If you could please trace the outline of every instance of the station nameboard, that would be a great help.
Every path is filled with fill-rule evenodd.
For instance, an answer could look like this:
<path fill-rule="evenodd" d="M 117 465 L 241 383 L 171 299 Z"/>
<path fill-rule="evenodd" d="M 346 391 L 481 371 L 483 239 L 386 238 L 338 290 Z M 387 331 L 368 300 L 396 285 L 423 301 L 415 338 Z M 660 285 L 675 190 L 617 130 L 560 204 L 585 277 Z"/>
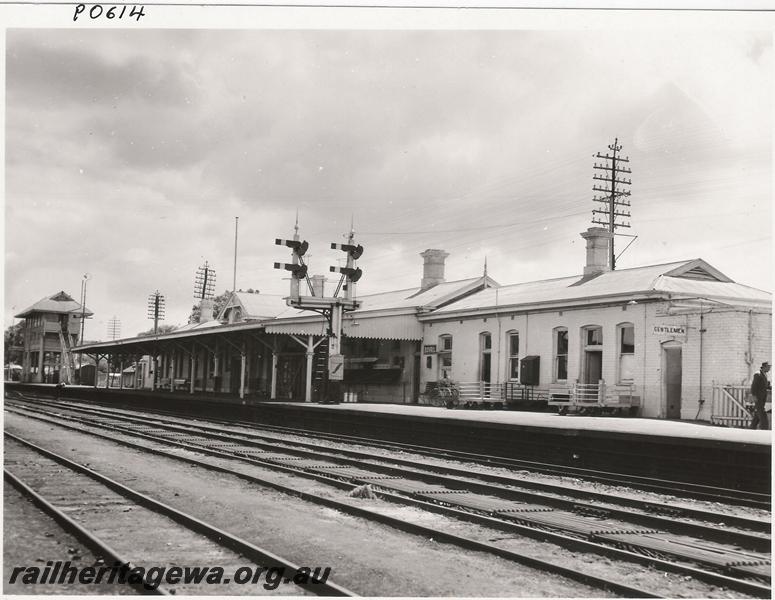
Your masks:
<path fill-rule="evenodd" d="M 686 336 L 686 327 L 682 325 L 653 325 L 653 334 L 658 335 Z"/>
<path fill-rule="evenodd" d="M 423 354 L 433 354 L 437 353 L 437 346 L 435 345 L 424 345 L 423 348 Z"/>

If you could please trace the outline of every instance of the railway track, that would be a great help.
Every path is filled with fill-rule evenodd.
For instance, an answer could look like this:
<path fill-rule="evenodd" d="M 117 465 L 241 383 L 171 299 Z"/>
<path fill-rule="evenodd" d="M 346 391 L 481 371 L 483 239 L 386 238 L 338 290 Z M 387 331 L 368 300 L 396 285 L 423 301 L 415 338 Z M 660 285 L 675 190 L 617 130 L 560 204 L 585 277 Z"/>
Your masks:
<path fill-rule="evenodd" d="M 257 448 L 271 451 L 280 449 L 304 458 L 328 457 L 355 467 L 365 464 L 387 475 L 404 476 L 407 472 L 441 481 L 445 478 L 437 475 L 448 475 L 454 487 L 480 490 L 487 493 L 519 499 L 520 490 L 528 500 L 538 500 L 558 508 L 570 508 L 574 510 L 604 513 L 614 517 L 626 517 L 643 525 L 654 527 L 669 525 L 674 529 L 683 528 L 683 533 L 698 535 L 704 539 L 733 543 L 746 547 L 765 551 L 770 548 L 770 537 L 763 535 L 737 533 L 729 529 L 735 526 L 761 534 L 769 533 L 771 525 L 769 521 L 736 516 L 726 513 L 648 501 L 624 495 L 572 488 L 554 483 L 540 482 L 488 473 L 476 473 L 473 480 L 470 466 L 464 468 L 391 456 L 383 461 L 369 452 L 337 448 L 267 434 L 261 426 L 258 431 L 252 425 L 245 429 L 225 429 L 187 420 L 160 418 L 153 415 L 138 417 L 130 411 L 58 404 L 83 414 L 115 416 L 138 425 L 156 421 L 160 425 L 185 427 L 182 431 L 205 435 L 213 435 L 215 440 L 230 441 L 228 435 L 236 435 L 255 444 Z M 704 525 L 708 523 L 724 524 L 725 528 Z M 695 522 L 680 521 L 688 518 Z"/>
<path fill-rule="evenodd" d="M 169 590 L 149 574 L 153 572 L 169 573 L 174 567 L 187 564 L 218 565 L 226 575 L 218 582 L 224 594 L 257 594 L 353 596 L 352 592 L 331 582 L 308 577 L 292 562 L 150 497 L 99 473 L 20 437 L 6 432 L 4 479 L 103 559 L 105 578 L 110 577 L 111 569 L 124 572 L 127 583 L 142 593 L 168 594 Z M 201 593 L 212 581 L 204 584 L 178 581 L 176 590 L 188 594 Z M 268 586 L 262 577 L 271 569 L 283 575 L 284 585 Z"/>
<path fill-rule="evenodd" d="M 490 467 L 498 467 L 552 476 L 573 477 L 614 487 L 623 487 L 695 500 L 726 503 L 771 511 L 771 495 L 741 490 L 611 472 L 490 455 L 458 451 L 415 444 L 396 442 L 358 436 L 331 433 L 231 419 L 207 417 L 207 422 L 225 425 L 258 428 L 262 431 L 312 437 L 316 439 L 345 444 L 357 444 L 391 451 L 408 452 L 430 458 L 465 462 Z M 176 418 L 203 418 L 183 413 L 154 408 L 146 410 L 155 414 Z M 533 481 L 533 488 L 551 492 L 554 486 Z M 110 410 L 114 406 L 111 402 L 82 401 L 91 405 L 100 405 Z M 19 396 L 31 401 L 37 399 L 19 392 Z M 124 407 L 128 411 L 135 411 L 134 407 Z"/>
<path fill-rule="evenodd" d="M 91 435 L 137 450 L 230 475 L 263 487 L 276 490 L 307 501 L 348 514 L 381 523 L 402 531 L 441 543 L 452 544 L 464 549 L 484 553 L 528 566 L 543 572 L 556 574 L 620 596 L 636 598 L 645 597 L 663 597 L 658 594 L 645 591 L 635 586 L 592 575 L 585 571 L 569 568 L 558 561 L 554 562 L 538 559 L 529 554 L 522 554 L 487 543 L 416 524 L 400 519 L 331 499 L 328 495 L 318 495 L 287 486 L 240 471 L 210 463 L 176 453 L 121 439 L 115 432 L 101 433 L 66 424 L 54 419 L 45 419 L 38 417 L 44 422 Z M 337 480 L 329 480 L 332 484 L 348 490 L 351 486 Z M 217 456 L 218 452 L 212 451 L 212 455 Z"/>
<path fill-rule="evenodd" d="M 769 597 L 769 556 L 761 551 L 769 548 L 770 540 L 761 530 L 768 530 L 769 522 L 743 519 L 737 524 L 752 531 L 732 531 L 699 523 L 682 523 L 676 528 L 674 518 L 645 513 L 632 517 L 631 510 L 623 511 L 561 499 L 529 491 L 518 491 L 470 479 L 417 470 L 417 464 L 409 473 L 406 466 L 395 467 L 360 458 L 332 454 L 330 448 L 296 448 L 263 439 L 263 434 L 239 435 L 208 426 L 165 422 L 157 417 L 136 417 L 122 412 L 80 407 L 70 409 L 80 416 L 52 415 L 95 428 L 106 428 L 114 432 L 247 462 L 340 486 L 371 485 L 390 501 L 411 505 L 513 533 L 552 541 L 565 547 L 648 564 L 758 596 Z M 674 533 L 677 529 L 683 534 L 690 530 L 691 534 L 728 542 L 722 545 Z M 26 407 L 44 413 L 42 408 Z"/>

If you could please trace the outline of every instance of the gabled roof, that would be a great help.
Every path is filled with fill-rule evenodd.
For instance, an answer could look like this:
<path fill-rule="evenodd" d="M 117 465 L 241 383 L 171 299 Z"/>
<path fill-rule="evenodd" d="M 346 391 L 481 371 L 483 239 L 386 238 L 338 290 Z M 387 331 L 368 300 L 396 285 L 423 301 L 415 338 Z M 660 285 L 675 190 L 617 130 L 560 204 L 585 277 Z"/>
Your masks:
<path fill-rule="evenodd" d="M 577 276 L 523 283 L 483 290 L 440 308 L 422 319 L 431 320 L 469 311 L 498 310 L 507 307 L 519 310 L 534 305 L 548 304 L 569 305 L 576 303 L 590 304 L 619 296 L 643 295 L 658 297 L 698 297 L 727 300 L 733 303 L 756 304 L 771 304 L 772 295 L 767 292 L 736 283 L 701 259 L 685 261 L 605 272 L 592 278 Z"/>
<path fill-rule="evenodd" d="M 232 293 L 227 302 L 216 317 L 218 320 L 222 320 L 228 311 L 236 307 L 240 308 L 242 312 L 241 318 L 247 320 L 259 320 L 275 318 L 288 308 L 283 297 L 279 295 L 265 294 L 238 291 Z"/>
<path fill-rule="evenodd" d="M 79 314 L 84 313 L 86 317 L 94 315 L 89 309 L 82 309 L 81 304 L 77 302 L 63 290 L 51 296 L 45 297 L 23 311 L 15 315 L 15 318 L 24 318 L 36 312 L 47 313 L 75 313 Z"/>
<path fill-rule="evenodd" d="M 355 316 L 376 311 L 398 311 L 413 313 L 419 309 L 426 311 L 435 309 L 457 299 L 486 287 L 494 287 L 500 285 L 489 277 L 478 277 L 440 283 L 425 290 L 417 287 L 358 296 L 357 300 L 360 304 L 358 309 L 349 314 Z M 305 317 L 319 317 L 315 313 L 286 306 L 286 311 L 278 315 L 278 319 Z"/>
<path fill-rule="evenodd" d="M 418 313 L 427 312 L 445 304 L 464 297 L 486 287 L 499 285 L 489 277 L 481 277 L 441 283 L 425 290 L 415 288 L 358 296 L 360 305 L 357 310 L 346 313 L 343 320 L 343 329 L 345 334 L 352 337 L 380 339 L 417 340 L 422 339 L 422 326 L 417 319 Z M 263 322 L 268 333 L 288 333 L 308 335 L 323 335 L 325 330 L 324 318 L 316 313 L 290 307 L 276 319 Z"/>

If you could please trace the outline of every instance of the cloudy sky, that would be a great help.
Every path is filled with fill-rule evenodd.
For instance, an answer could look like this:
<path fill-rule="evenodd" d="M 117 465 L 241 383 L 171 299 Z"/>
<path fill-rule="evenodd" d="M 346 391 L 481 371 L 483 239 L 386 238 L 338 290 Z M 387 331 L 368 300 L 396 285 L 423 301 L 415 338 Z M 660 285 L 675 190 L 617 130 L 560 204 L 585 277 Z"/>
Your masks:
<path fill-rule="evenodd" d="M 167 323 L 184 323 L 191 308 L 194 272 L 206 259 L 217 271 L 217 291 L 232 289 L 234 216 L 240 221 L 237 287 L 284 295 L 289 284 L 271 264 L 288 256 L 273 238 L 290 237 L 298 209 L 301 236 L 310 241 L 311 272 L 324 272 L 340 258 L 328 243 L 343 241 L 353 219 L 357 241 L 365 246 L 359 294 L 419 286 L 423 249 L 447 249 L 447 279 L 479 276 L 486 257 L 490 275 L 505 284 L 581 273 L 585 256 L 580 232 L 591 226 L 593 155 L 618 138 L 632 170 L 632 229 L 622 231 L 639 237 L 618 261 L 619 268 L 701 257 L 740 283 L 771 290 L 773 40 L 769 31 L 676 31 L 667 27 L 650 31 L 580 30 L 292 30 L 11 29 L 6 32 L 6 189 L 5 320 L 42 297 L 63 289 L 78 299 L 83 274 L 89 272 L 88 305 L 97 315 L 87 326 L 86 339 L 105 339 L 108 319 L 119 317 L 124 338 L 148 328 L 145 299 L 156 288 L 167 296 Z M 621 250 L 629 238 L 616 238 Z"/>

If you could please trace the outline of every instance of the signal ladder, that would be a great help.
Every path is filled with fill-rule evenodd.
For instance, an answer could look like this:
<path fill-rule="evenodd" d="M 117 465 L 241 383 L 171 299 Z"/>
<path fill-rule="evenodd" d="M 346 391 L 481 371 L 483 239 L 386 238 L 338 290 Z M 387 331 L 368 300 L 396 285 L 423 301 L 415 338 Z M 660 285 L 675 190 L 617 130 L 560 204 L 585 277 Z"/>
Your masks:
<path fill-rule="evenodd" d="M 62 350 L 61 359 L 62 370 L 65 374 L 64 379 L 60 376 L 60 381 L 69 384 L 73 382 L 73 376 L 75 369 L 75 362 L 70 347 L 70 337 L 69 333 L 66 334 L 60 327 L 59 332 L 59 337 Z"/>
<path fill-rule="evenodd" d="M 329 338 L 326 336 L 315 349 L 313 364 L 313 375 L 312 379 L 313 399 L 317 401 L 325 400 L 326 388 L 328 373 L 329 343 Z"/>

